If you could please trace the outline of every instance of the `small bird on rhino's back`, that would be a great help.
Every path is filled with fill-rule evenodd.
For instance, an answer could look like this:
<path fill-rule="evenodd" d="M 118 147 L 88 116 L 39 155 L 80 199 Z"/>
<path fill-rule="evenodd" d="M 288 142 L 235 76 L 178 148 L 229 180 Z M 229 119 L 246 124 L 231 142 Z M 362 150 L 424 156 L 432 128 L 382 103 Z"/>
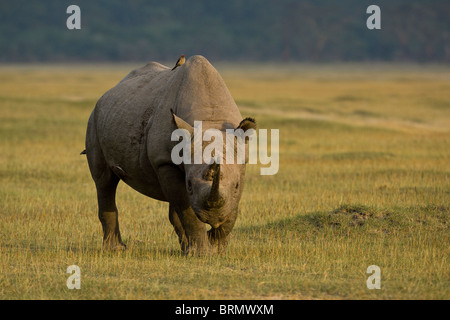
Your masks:
<path fill-rule="evenodd" d="M 183 65 L 185 62 L 185 56 L 183 53 L 177 61 L 175 65 L 172 70 L 172 71 L 178 67 L 179 66 Z"/>

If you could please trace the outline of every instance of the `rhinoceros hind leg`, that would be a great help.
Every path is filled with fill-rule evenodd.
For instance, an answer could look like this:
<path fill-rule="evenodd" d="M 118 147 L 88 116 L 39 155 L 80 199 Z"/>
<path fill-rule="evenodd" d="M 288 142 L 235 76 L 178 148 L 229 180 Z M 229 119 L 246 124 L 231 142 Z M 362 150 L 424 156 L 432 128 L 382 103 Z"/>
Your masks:
<path fill-rule="evenodd" d="M 86 148 L 85 152 L 88 162 L 92 177 L 95 183 L 97 191 L 98 209 L 98 214 L 103 230 L 103 245 L 105 249 L 124 249 L 127 247 L 122 243 L 119 227 L 118 216 L 118 212 L 115 201 L 116 189 L 120 179 L 107 164 L 96 135 L 94 116 L 92 114 L 88 124 L 86 140 Z"/>
<path fill-rule="evenodd" d="M 122 250 L 126 248 L 121 239 L 118 218 L 118 212 L 115 199 L 117 186 L 120 180 L 107 165 L 99 160 L 102 160 L 102 155 L 97 155 L 96 157 L 92 157 L 87 160 L 91 160 L 90 164 L 92 175 L 96 185 L 98 206 L 98 216 L 103 228 L 103 245 L 104 249 L 117 250 Z"/>
<path fill-rule="evenodd" d="M 99 212 L 99 217 L 103 230 L 103 248 L 111 250 L 122 250 L 126 248 L 125 244 L 122 241 L 119 227 L 118 216 L 118 212 L 115 201 L 116 190 L 119 179 L 111 172 L 102 177 L 110 176 L 108 183 L 105 183 L 104 179 L 100 179 L 103 181 L 96 181 Z"/>

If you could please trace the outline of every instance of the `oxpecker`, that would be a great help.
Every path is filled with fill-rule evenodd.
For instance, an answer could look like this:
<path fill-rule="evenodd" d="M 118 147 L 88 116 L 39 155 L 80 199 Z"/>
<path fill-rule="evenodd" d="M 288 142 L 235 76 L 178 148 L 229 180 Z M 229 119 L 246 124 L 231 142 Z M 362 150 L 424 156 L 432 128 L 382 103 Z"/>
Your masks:
<path fill-rule="evenodd" d="M 179 66 L 183 65 L 185 62 L 185 56 L 183 53 L 177 61 L 175 65 L 172 70 L 172 71 L 178 67 Z"/>

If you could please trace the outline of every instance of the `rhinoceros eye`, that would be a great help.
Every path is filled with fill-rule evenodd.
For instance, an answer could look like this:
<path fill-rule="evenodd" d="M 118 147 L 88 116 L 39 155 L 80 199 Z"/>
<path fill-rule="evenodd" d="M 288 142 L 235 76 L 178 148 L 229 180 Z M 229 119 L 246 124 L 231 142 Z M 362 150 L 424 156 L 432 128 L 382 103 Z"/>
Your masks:
<path fill-rule="evenodd" d="M 235 189 L 238 189 L 239 187 L 239 182 L 237 182 L 235 186 Z"/>
<path fill-rule="evenodd" d="M 188 180 L 188 192 L 191 193 L 192 193 L 192 184 L 190 180 Z"/>

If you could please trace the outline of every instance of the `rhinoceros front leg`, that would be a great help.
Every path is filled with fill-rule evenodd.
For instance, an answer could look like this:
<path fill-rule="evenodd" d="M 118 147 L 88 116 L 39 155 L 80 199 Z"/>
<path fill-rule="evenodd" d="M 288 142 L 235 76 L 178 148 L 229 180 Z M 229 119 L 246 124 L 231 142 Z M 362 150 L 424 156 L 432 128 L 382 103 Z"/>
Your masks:
<path fill-rule="evenodd" d="M 175 208 L 171 203 L 169 206 L 169 220 L 173 226 L 176 233 L 179 239 L 179 242 L 181 246 L 183 252 L 187 250 L 188 244 L 188 243 L 184 229 L 180 219 L 176 211 L 175 212 Z"/>
<path fill-rule="evenodd" d="M 174 227 L 179 237 L 182 251 L 186 254 L 196 254 L 200 255 L 209 253 L 212 249 L 207 237 L 206 225 L 199 220 L 195 214 L 190 204 L 185 185 L 184 174 L 176 167 L 172 165 L 163 165 L 158 170 L 158 175 L 164 194 L 169 201 L 170 205 L 174 212 L 172 215 L 169 211 L 175 223 Z M 182 233 L 184 229 L 184 238 Z"/>

